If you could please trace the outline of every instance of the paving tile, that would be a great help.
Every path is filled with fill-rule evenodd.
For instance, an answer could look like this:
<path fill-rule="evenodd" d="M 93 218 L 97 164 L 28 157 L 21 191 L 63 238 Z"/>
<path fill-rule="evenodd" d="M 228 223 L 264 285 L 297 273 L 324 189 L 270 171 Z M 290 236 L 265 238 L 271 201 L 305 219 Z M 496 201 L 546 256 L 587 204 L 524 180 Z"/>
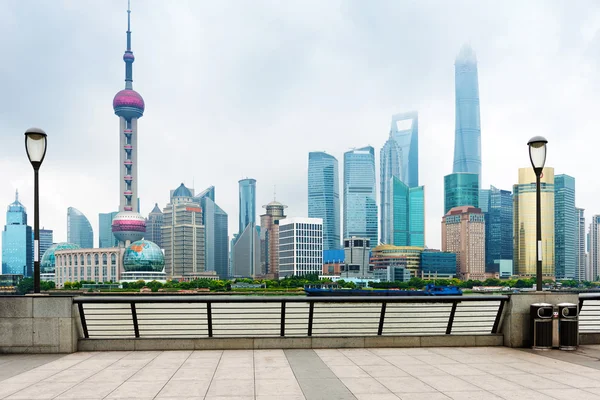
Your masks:
<path fill-rule="evenodd" d="M 435 354 L 431 355 L 421 355 L 415 356 L 415 358 L 426 363 L 431 365 L 452 364 L 459 364 L 459 362 L 450 358 Z"/>
<path fill-rule="evenodd" d="M 449 400 L 449 397 L 439 392 L 431 392 L 427 393 L 410 393 L 406 394 L 402 393 L 395 393 L 401 400 Z"/>
<path fill-rule="evenodd" d="M 36 384 L 27 386 L 27 387 L 7 397 L 7 399 L 14 400 L 28 400 L 47 399 L 51 399 L 63 393 L 75 385 L 74 383 L 59 382 L 53 383 L 40 382 Z"/>
<path fill-rule="evenodd" d="M 208 395 L 203 399 L 206 400 L 255 400 L 255 396 L 216 396 Z"/>
<path fill-rule="evenodd" d="M 473 368 L 486 372 L 490 374 L 502 376 L 507 375 L 520 375 L 524 372 L 522 370 L 508 366 L 504 364 L 494 363 L 488 363 L 484 364 L 480 364 L 472 365 Z"/>
<path fill-rule="evenodd" d="M 215 373 L 215 368 L 199 368 L 197 369 L 180 369 L 171 376 L 171 381 L 196 380 L 211 380 Z"/>
<path fill-rule="evenodd" d="M 354 394 L 383 394 L 390 393 L 390 390 L 383 385 L 377 380 L 371 377 L 365 378 L 346 377 L 339 378 L 347 388 Z"/>
<path fill-rule="evenodd" d="M 216 368 L 219 363 L 220 358 L 199 358 L 193 359 L 189 358 L 178 368 L 183 369 L 209 368 L 217 369 Z"/>
<path fill-rule="evenodd" d="M 416 377 L 433 376 L 452 376 L 445 372 L 440 369 L 433 366 L 427 365 L 411 365 L 407 366 L 397 366 L 408 374 Z"/>
<path fill-rule="evenodd" d="M 302 395 L 302 391 L 298 383 L 295 378 L 282 380 L 280 379 L 276 380 L 272 379 L 264 380 L 255 380 L 255 394 L 265 396 L 270 395 L 275 396 L 279 396 L 282 398 L 287 398 L 288 395 L 295 395 L 297 396 Z"/>
<path fill-rule="evenodd" d="M 127 381 L 120 386 L 106 397 L 106 399 L 153 399 L 158 394 L 165 384 L 164 382 L 135 382 Z"/>
<path fill-rule="evenodd" d="M 138 371 L 132 376 L 128 380 L 128 382 L 161 382 L 166 383 L 174 375 L 177 370 L 172 368 L 167 369 L 151 368 L 147 367 Z"/>
<path fill-rule="evenodd" d="M 304 394 L 307 400 L 356 400 L 356 398 L 344 384 L 338 378 L 330 379 L 319 379 L 317 378 L 304 381 L 300 380 L 299 383 Z"/>
<path fill-rule="evenodd" d="M 539 374 L 539 376 L 544 378 L 558 382 L 577 388 L 600 388 L 600 380 L 593 379 L 588 377 L 577 375 L 572 374 L 570 370 L 566 369 L 563 373 L 557 374 Z"/>
<path fill-rule="evenodd" d="M 392 365 L 388 365 L 386 366 L 361 366 L 361 369 L 371 376 L 375 378 L 386 377 L 394 377 L 409 376 L 408 373 L 397 367 Z"/>
<path fill-rule="evenodd" d="M 256 380 L 263 379 L 295 379 L 294 373 L 289 365 L 286 367 L 256 367 L 254 371 L 254 377 Z"/>
<path fill-rule="evenodd" d="M 553 389 L 561 389 L 568 388 L 568 386 L 533 374 L 524 373 L 519 375 L 508 375 L 504 376 L 504 380 L 505 379 L 518 384 L 526 388 L 536 390 L 540 388 Z"/>
<path fill-rule="evenodd" d="M 460 376 L 461 379 L 470 383 L 484 390 L 492 391 L 501 388 L 506 391 L 513 390 L 524 390 L 524 387 L 516 383 L 509 381 L 498 376 L 492 375 L 477 375 L 475 376 Z"/>
<path fill-rule="evenodd" d="M 393 377 L 387 377 L 383 378 L 378 378 L 377 380 L 393 393 L 414 393 L 437 392 L 437 390 L 418 379 L 413 377 L 401 377 L 397 378 Z"/>
<path fill-rule="evenodd" d="M 563 400 L 571 400 L 575 399 L 580 400 L 600 400 L 600 395 L 596 394 L 586 391 L 579 389 L 571 388 L 569 389 L 549 389 L 537 390 L 540 392 L 548 395 L 556 399 Z"/>
<path fill-rule="evenodd" d="M 30 383 L 25 382 L 9 384 L 4 382 L 0 382 L 0 399 L 2 399 L 21 390 L 26 387 L 30 386 Z"/>
<path fill-rule="evenodd" d="M 84 382 L 75 386 L 58 396 L 57 399 L 71 399 L 75 400 L 84 399 L 103 399 L 121 385 L 122 381 L 106 381 L 108 382 L 94 383 Z"/>
<path fill-rule="evenodd" d="M 480 375 L 487 375 L 487 372 L 481 370 L 469 365 L 461 364 L 457 365 L 453 364 L 442 364 L 437 366 L 437 368 L 451 375 L 456 376 L 460 376 L 467 375 L 471 376 Z"/>
<path fill-rule="evenodd" d="M 155 399 L 174 398 L 197 397 L 203 398 L 207 392 L 211 382 L 210 380 L 195 380 L 191 381 L 170 381 L 164 386 Z"/>
<path fill-rule="evenodd" d="M 399 400 L 399 397 L 392 393 L 387 393 L 389 394 L 355 394 L 357 400 Z"/>
<path fill-rule="evenodd" d="M 419 377 L 420 380 L 441 392 L 454 391 L 458 392 L 477 391 L 481 390 L 480 388 L 455 376 L 429 376 L 425 377 Z"/>
<path fill-rule="evenodd" d="M 124 382 L 127 380 L 137 372 L 138 372 L 138 369 L 132 369 L 123 368 L 119 369 L 112 369 L 114 370 L 105 369 L 88 378 L 85 382 L 95 383 L 101 383 L 109 381 L 115 381 Z"/>
<path fill-rule="evenodd" d="M 460 391 L 454 392 L 449 391 L 443 393 L 452 399 L 457 400 L 501 400 L 502 398 L 492 393 L 485 391 L 474 391 L 458 392 Z"/>
<path fill-rule="evenodd" d="M 412 356 L 406 355 L 395 355 L 391 356 L 382 356 L 382 358 L 392 364 L 400 367 L 404 366 L 417 365 L 428 365 L 423 361 L 418 359 Z"/>
<path fill-rule="evenodd" d="M 371 376 L 361 368 L 357 366 L 328 366 L 331 370 L 337 377 L 342 378 L 371 378 Z"/>
<path fill-rule="evenodd" d="M 219 366 L 214 375 L 213 380 L 231 380 L 233 376 L 235 379 L 248 380 L 253 380 L 255 376 L 254 368 L 250 366 L 245 366 L 232 368 L 232 367 L 227 368 Z"/>
<path fill-rule="evenodd" d="M 282 397 L 277 395 L 257 395 L 255 400 L 282 400 Z M 289 395 L 285 395 L 284 399 L 287 400 L 306 400 L 306 398 L 302 395 L 291 395 L 287 394 Z"/>
<path fill-rule="evenodd" d="M 554 398 L 545 394 L 532 390 L 525 389 L 521 390 L 502 390 L 499 388 L 497 388 L 501 390 L 497 390 L 490 391 L 494 394 L 505 400 L 553 400 Z M 576 398 L 571 400 L 577 400 Z"/>
<path fill-rule="evenodd" d="M 234 373 L 229 380 L 214 380 L 212 381 L 207 394 L 207 398 L 211 396 L 254 396 L 254 380 L 246 380 L 236 379 Z"/>
<path fill-rule="evenodd" d="M 544 366 L 539 364 L 528 362 L 521 362 L 517 363 L 509 363 L 504 365 L 514 368 L 519 369 L 523 371 L 528 373 L 543 374 L 558 374 L 562 372 L 561 370 L 554 368 Z"/>

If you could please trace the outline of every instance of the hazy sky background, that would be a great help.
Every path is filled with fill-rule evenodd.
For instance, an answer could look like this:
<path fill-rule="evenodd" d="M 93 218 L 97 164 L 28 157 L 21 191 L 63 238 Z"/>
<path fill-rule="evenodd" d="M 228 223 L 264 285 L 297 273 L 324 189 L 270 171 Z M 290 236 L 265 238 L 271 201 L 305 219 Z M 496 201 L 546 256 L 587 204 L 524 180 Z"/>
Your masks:
<path fill-rule="evenodd" d="M 214 184 L 217 203 L 229 214 L 230 236 L 238 229 L 238 179 L 249 177 L 257 179 L 257 201 L 260 206 L 271 201 L 276 184 L 278 201 L 288 205 L 288 216 L 307 216 L 307 168 L 309 151 L 326 151 L 339 159 L 341 180 L 343 153 L 353 147 L 374 146 L 379 175 L 379 151 L 389 135 L 391 114 L 413 110 L 419 111 L 420 183 L 426 186 L 426 245 L 439 249 L 443 203 L 443 176 L 452 172 L 454 137 L 454 60 L 464 42 L 471 44 L 478 56 L 481 114 L 483 186 L 513 190 L 518 168 L 530 166 L 526 144 L 533 135 L 544 135 L 549 141 L 547 165 L 576 178 L 578 207 L 585 207 L 587 217 L 600 212 L 597 170 L 600 94 L 600 3 L 595 0 L 462 1 L 392 0 L 237 1 L 132 0 L 132 40 L 134 55 L 134 87 L 145 99 L 147 111 L 139 123 L 139 188 L 142 215 L 147 215 L 156 201 L 162 209 L 169 200 L 169 192 L 182 182 L 198 191 Z M 7 0 L 0 2 L 0 207 L 5 207 L 13 201 L 16 188 L 29 212 L 29 222 L 33 226 L 33 172 L 25 153 L 23 131 L 37 125 L 48 132 L 49 148 L 41 172 L 41 226 L 55 230 L 55 241 L 66 241 L 66 207 L 75 206 L 90 218 L 98 244 L 98 213 L 116 210 L 119 202 L 119 127 L 112 108 L 113 95 L 123 88 L 127 0 L 87 0 L 39 1 Z"/>

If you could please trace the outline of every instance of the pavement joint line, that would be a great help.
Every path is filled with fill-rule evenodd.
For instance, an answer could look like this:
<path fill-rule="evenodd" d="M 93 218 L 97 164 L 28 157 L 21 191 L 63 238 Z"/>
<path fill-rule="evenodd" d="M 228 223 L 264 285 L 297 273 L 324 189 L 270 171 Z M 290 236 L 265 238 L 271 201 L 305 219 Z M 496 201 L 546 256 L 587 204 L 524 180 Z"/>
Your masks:
<path fill-rule="evenodd" d="M 164 384 L 161 388 L 156 394 L 153 398 L 154 399 L 156 399 L 159 395 L 160 393 L 171 380 L 175 375 L 181 368 L 185 363 L 191 356 L 194 352 L 193 350 L 192 350 L 185 359 L 171 376 Z M 164 354 L 164 351 L 161 353 L 159 354 Z"/>
<path fill-rule="evenodd" d="M 134 375 L 159 356 L 162 352 L 157 352 L 157 354 L 145 364 L 140 368 L 139 368 L 137 372 L 132 375 L 133 376 Z M 108 397 L 132 377 L 130 377 L 127 379 L 110 392 L 102 399 L 104 399 L 108 398 Z M 129 351 L 124 355 L 113 363 L 110 365 L 112 365 L 121 360 L 130 354 L 135 353 L 135 351 Z M 98 373 L 105 370 L 111 366 L 107 366 L 102 370 L 98 372 Z"/>

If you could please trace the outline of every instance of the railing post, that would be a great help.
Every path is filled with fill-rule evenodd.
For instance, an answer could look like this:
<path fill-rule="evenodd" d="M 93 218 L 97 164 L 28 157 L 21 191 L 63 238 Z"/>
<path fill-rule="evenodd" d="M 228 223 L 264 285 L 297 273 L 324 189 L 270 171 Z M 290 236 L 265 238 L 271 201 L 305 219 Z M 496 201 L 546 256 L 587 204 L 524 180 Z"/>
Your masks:
<path fill-rule="evenodd" d="M 212 310 L 211 303 L 209 302 L 207 302 L 207 317 L 208 335 L 209 337 L 213 337 L 213 333 L 212 316 Z"/>
<path fill-rule="evenodd" d="M 505 300 L 501 300 L 497 313 L 492 329 L 492 334 L 496 334 L 498 331 L 499 325 L 503 310 L 504 306 Z"/>
<path fill-rule="evenodd" d="M 135 337 L 138 338 L 140 337 L 138 321 L 137 316 L 136 307 L 134 302 L 131 302 L 131 310 L 133 322 Z"/>
<path fill-rule="evenodd" d="M 308 336 L 311 337 L 312 335 L 313 324 L 314 310 L 314 302 L 312 301 L 310 301 L 309 306 L 309 311 L 308 330 Z"/>
<path fill-rule="evenodd" d="M 449 318 L 446 331 L 446 334 L 451 334 L 452 328 L 453 323 L 457 306 L 457 300 L 453 301 L 452 307 Z"/>
<path fill-rule="evenodd" d="M 280 336 L 283 337 L 285 336 L 285 319 L 286 307 L 286 303 L 287 302 L 283 301 L 281 303 L 281 310 L 280 329 Z"/>
<path fill-rule="evenodd" d="M 379 324 L 378 331 L 378 335 L 381 336 L 383 331 L 384 321 L 386 309 L 386 304 L 388 304 L 384 301 L 382 304 L 381 308 Z"/>
<path fill-rule="evenodd" d="M 84 336 L 84 338 L 89 339 L 89 335 L 85 316 L 84 311 L 83 305 L 80 301 L 80 303 L 78 303 L 78 308 Z"/>

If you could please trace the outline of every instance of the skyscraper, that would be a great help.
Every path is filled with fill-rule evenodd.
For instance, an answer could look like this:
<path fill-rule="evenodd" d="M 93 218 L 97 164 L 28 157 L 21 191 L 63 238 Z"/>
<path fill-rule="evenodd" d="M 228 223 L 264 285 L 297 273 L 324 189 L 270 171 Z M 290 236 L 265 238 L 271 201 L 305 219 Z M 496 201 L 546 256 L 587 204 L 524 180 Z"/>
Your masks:
<path fill-rule="evenodd" d="M 519 168 L 519 183 L 513 186 L 513 243 L 514 253 L 513 260 L 515 274 L 523 276 L 535 276 L 537 263 L 536 214 L 536 177 L 532 167 Z M 554 249 L 555 245 L 554 232 L 555 225 L 554 198 L 554 169 L 550 167 L 545 167 L 542 172 L 541 183 L 541 214 L 542 236 L 542 273 L 544 277 L 555 277 L 555 257 Z"/>
<path fill-rule="evenodd" d="M 419 186 L 419 174 L 418 165 L 419 161 L 418 150 L 418 114 L 415 110 L 411 112 L 396 114 L 392 116 L 390 134 L 390 138 L 394 139 L 397 144 L 401 154 L 401 165 L 399 179 L 411 188 Z"/>
<path fill-rule="evenodd" d="M 77 245 L 84 249 L 90 249 L 94 247 L 93 231 L 90 223 L 86 216 L 80 211 L 73 207 L 69 207 L 67 213 L 67 242 Z"/>
<path fill-rule="evenodd" d="M 469 45 L 464 45 L 460 51 L 455 61 L 455 143 L 453 172 L 475 173 L 479 178 L 479 186 L 481 182 L 481 144 L 480 111 L 477 61 L 476 54 Z"/>
<path fill-rule="evenodd" d="M 6 224 L 2 233 L 2 266 L 1 270 L 2 274 L 19 274 L 28 277 L 32 276 L 33 268 L 33 237 L 32 228 L 27 225 L 27 217 L 26 208 L 19 202 L 17 190 L 15 197 L 15 201 L 8 206 L 6 216 Z"/>
<path fill-rule="evenodd" d="M 163 211 L 162 242 L 165 254 L 165 273 L 169 279 L 183 277 L 205 271 L 205 229 L 202 223 L 202 210 L 198 201 L 193 198 L 193 192 L 182 184 L 171 192 L 171 201 Z"/>
<path fill-rule="evenodd" d="M 483 212 L 485 217 L 485 224 L 486 238 L 485 243 L 486 265 L 486 272 L 491 273 L 499 272 L 500 260 L 506 260 L 512 263 L 513 257 L 513 197 L 511 192 L 491 186 L 490 189 L 481 190 L 482 194 L 479 199 L 480 203 L 480 208 Z"/>
<path fill-rule="evenodd" d="M 577 261 L 576 278 L 578 281 L 582 281 L 586 280 L 586 231 L 584 209 L 582 208 L 576 208 L 577 218 Z"/>
<path fill-rule="evenodd" d="M 578 218 L 575 203 L 575 178 L 562 174 L 555 176 L 554 182 L 555 198 L 555 271 L 556 279 L 576 279 L 577 271 L 577 258 L 578 250 L 577 234 Z"/>
<path fill-rule="evenodd" d="M 260 216 L 261 222 L 260 238 L 261 242 L 261 273 L 270 275 L 273 277 L 278 277 L 279 269 L 279 221 L 286 218 L 285 211 L 286 205 L 274 200 L 267 205 L 263 206 L 266 210 L 265 214 Z"/>
<path fill-rule="evenodd" d="M 162 243 L 162 236 L 163 214 L 159 207 L 157 203 L 155 203 L 155 206 L 149 214 L 146 220 L 146 230 L 145 239 L 154 243 L 161 248 L 163 248 Z"/>
<path fill-rule="evenodd" d="M 39 248 L 40 246 L 40 259 L 41 259 L 47 249 L 51 247 L 53 243 L 53 230 L 48 230 L 44 228 L 42 228 L 39 232 L 40 243 Z"/>
<path fill-rule="evenodd" d="M 410 188 L 397 177 L 393 176 L 390 180 L 390 190 L 384 194 L 389 197 L 386 201 L 389 205 L 385 225 L 386 231 L 382 230 L 382 243 L 389 244 L 396 246 L 404 246 L 425 247 L 425 213 L 424 186 Z M 383 217 L 382 224 L 384 224 Z"/>
<path fill-rule="evenodd" d="M 239 181 L 239 230 L 238 232 L 240 235 L 249 224 L 256 225 L 256 180 L 247 178 Z"/>
<path fill-rule="evenodd" d="M 444 177 L 444 213 L 447 213 L 451 209 L 457 207 L 466 206 L 479 207 L 479 190 L 480 184 L 478 175 L 473 173 L 454 173 Z"/>
<path fill-rule="evenodd" d="M 239 231 L 236 237 L 234 236 L 232 248 L 232 275 L 242 277 L 253 277 L 260 273 L 260 240 L 258 231 L 256 225 L 256 180 L 247 178 L 239 181 Z"/>
<path fill-rule="evenodd" d="M 119 173 L 120 189 L 119 200 L 119 213 L 113 219 L 112 230 L 116 238 L 125 245 L 142 239 L 146 231 L 145 220 L 139 213 L 138 186 L 138 119 L 142 117 L 145 109 L 145 103 L 140 94 L 133 89 L 132 65 L 135 59 L 131 49 L 130 8 L 127 12 L 127 44 L 123 59 L 125 63 L 125 89 L 118 92 L 113 99 L 113 105 L 114 113 L 119 117 L 120 125 L 119 133 L 120 137 L 119 152 L 120 156 Z"/>
<path fill-rule="evenodd" d="M 228 225 L 228 215 L 215 202 L 215 186 L 211 186 L 194 197 L 201 203 L 203 219 L 202 222 L 205 227 L 205 257 L 206 271 L 216 271 L 219 276 L 224 280 L 228 275 L 228 254 L 229 250 Z"/>
<path fill-rule="evenodd" d="M 600 273 L 600 215 L 595 215 L 592 217 L 592 221 L 589 228 L 588 241 L 588 272 L 587 276 L 588 280 L 593 281 L 598 281 Z"/>
<path fill-rule="evenodd" d="M 393 192 L 394 184 L 394 177 L 402 183 L 403 155 L 402 150 L 390 132 L 390 136 L 380 151 L 380 224 L 380 239 L 381 243 L 390 244 L 394 244 L 394 202 Z"/>
<path fill-rule="evenodd" d="M 112 231 L 112 222 L 114 218 L 119 212 L 111 212 L 109 213 L 99 213 L 99 248 L 110 248 L 118 246 L 118 241 L 115 237 Z"/>
<path fill-rule="evenodd" d="M 344 153 L 344 208 L 343 231 L 344 237 L 352 237 L 352 236 L 369 238 L 371 244 L 378 243 L 378 228 L 376 194 L 376 182 L 375 173 L 374 150 L 371 146 L 361 148 L 352 150 Z"/>
<path fill-rule="evenodd" d="M 485 280 L 485 219 L 483 214 L 479 208 L 468 206 L 452 208 L 442 219 L 442 251 L 452 252 L 457 254 L 457 274 L 459 279 L 466 280 Z"/>
<path fill-rule="evenodd" d="M 323 221 L 323 242 L 324 250 L 332 250 L 341 248 L 340 225 L 340 205 L 339 184 L 338 161 L 335 157 L 323 152 L 309 152 L 308 177 L 308 216 L 311 218 L 321 218 Z"/>

